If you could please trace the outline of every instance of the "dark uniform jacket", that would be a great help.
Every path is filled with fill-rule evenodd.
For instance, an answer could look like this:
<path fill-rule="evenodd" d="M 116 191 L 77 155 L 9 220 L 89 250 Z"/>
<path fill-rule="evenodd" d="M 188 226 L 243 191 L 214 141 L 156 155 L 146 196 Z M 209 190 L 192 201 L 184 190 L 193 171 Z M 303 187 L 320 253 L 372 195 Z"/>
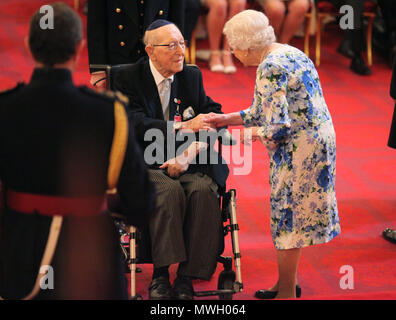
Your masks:
<path fill-rule="evenodd" d="M 121 70 L 114 75 L 114 83 L 113 87 L 129 97 L 130 101 L 130 116 L 132 120 L 130 122 L 134 124 L 137 139 L 144 151 L 153 141 L 145 141 L 145 133 L 150 129 L 156 129 L 160 130 L 165 138 L 164 149 L 164 161 L 174 157 L 174 153 L 167 153 L 167 139 L 169 132 L 169 122 L 165 121 L 159 96 L 157 87 L 149 66 L 149 59 L 146 57 L 141 59 L 136 63 Z M 171 86 L 169 109 L 170 114 L 169 119 L 173 120 L 175 113 L 177 103 L 174 101 L 179 101 L 179 112 L 182 116 L 186 114 L 186 109 L 193 110 L 194 117 L 201 113 L 221 113 L 221 105 L 215 102 L 207 96 L 204 89 L 202 75 L 198 67 L 185 65 L 182 71 L 174 75 L 174 79 Z M 188 169 L 187 173 L 200 172 L 204 173 L 213 179 L 219 186 L 224 187 L 229 171 L 227 166 L 220 156 L 212 153 L 212 159 L 216 158 L 215 164 L 209 164 L 210 158 L 206 164 L 191 164 Z M 175 141 L 176 151 L 184 144 L 185 145 L 186 140 Z M 150 164 L 150 168 L 158 168 L 162 163 Z M 204 140 L 213 143 L 213 140 Z"/>
<path fill-rule="evenodd" d="M 185 16 L 184 35 L 186 40 L 191 41 L 192 35 L 193 32 L 196 27 L 199 17 L 201 14 L 201 1 L 199 0 L 186 0 Z"/>
<path fill-rule="evenodd" d="M 19 192 L 51 196 L 74 197 L 86 197 L 105 194 L 107 187 L 107 176 L 114 129 L 114 98 L 99 94 L 85 87 L 76 87 L 72 81 L 72 75 L 68 69 L 34 69 L 30 84 L 19 85 L 14 89 L 0 95 L 0 178 L 4 188 Z M 123 298 L 126 293 L 124 270 L 118 257 L 119 242 L 116 236 L 113 221 L 105 214 L 75 217 L 72 212 L 64 220 L 54 259 L 55 290 L 41 290 L 39 297 L 55 297 L 84 299 Z M 10 298 L 20 298 L 29 293 L 33 286 L 46 242 L 51 218 L 40 213 L 26 214 L 11 210 L 6 204 L 1 216 L 2 224 L 0 248 L 0 295 Z M 140 149 L 136 143 L 132 130 L 130 130 L 126 152 L 118 185 L 120 200 L 117 211 L 125 216 L 127 223 L 142 226 L 146 224 L 155 207 L 155 190 L 150 182 Z"/>
<path fill-rule="evenodd" d="M 148 26 L 156 19 L 163 19 L 168 20 L 176 24 L 182 33 L 184 29 L 185 0 L 88 0 L 87 33 L 89 60 L 89 64 L 104 64 L 109 65 L 129 63 L 134 63 L 141 57 L 146 55 L 143 42 L 143 35 Z"/>
<path fill-rule="evenodd" d="M 395 102 L 395 107 L 393 115 L 388 143 L 388 146 L 396 149 L 396 104 Z M 390 95 L 395 101 L 396 99 L 396 62 L 393 66 L 393 70 L 391 84 L 390 91 Z"/>

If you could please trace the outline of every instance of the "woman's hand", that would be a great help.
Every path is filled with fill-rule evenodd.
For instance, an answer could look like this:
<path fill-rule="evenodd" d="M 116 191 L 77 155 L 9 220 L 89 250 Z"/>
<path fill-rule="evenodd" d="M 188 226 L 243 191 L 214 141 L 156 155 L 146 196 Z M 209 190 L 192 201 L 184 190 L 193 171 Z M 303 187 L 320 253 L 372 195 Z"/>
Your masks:
<path fill-rule="evenodd" d="M 216 126 L 217 127 L 223 127 L 235 125 L 243 125 L 243 121 L 241 116 L 239 112 L 235 112 L 227 114 L 208 113 L 207 116 L 206 122 L 210 123 Z"/>
<path fill-rule="evenodd" d="M 228 125 L 227 120 L 228 120 L 228 116 L 229 115 L 225 114 L 210 113 L 205 116 L 207 116 L 205 120 L 207 123 L 216 127 L 223 127 Z"/>
<path fill-rule="evenodd" d="M 259 137 L 258 132 L 259 127 L 250 127 L 252 128 L 248 128 L 241 130 L 240 135 L 240 142 L 246 145 L 251 145 L 251 141 L 252 142 L 256 141 Z"/>

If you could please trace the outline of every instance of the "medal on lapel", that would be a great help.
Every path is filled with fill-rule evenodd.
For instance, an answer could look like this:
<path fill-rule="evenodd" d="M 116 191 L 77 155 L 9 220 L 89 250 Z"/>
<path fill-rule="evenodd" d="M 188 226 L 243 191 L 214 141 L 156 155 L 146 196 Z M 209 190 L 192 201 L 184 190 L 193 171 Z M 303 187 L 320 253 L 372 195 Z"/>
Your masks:
<path fill-rule="evenodd" d="M 180 129 L 182 125 L 182 121 L 180 112 L 180 108 L 181 100 L 177 98 L 174 98 L 174 102 L 176 105 L 176 109 L 173 121 L 174 121 L 174 129 L 176 130 Z"/>

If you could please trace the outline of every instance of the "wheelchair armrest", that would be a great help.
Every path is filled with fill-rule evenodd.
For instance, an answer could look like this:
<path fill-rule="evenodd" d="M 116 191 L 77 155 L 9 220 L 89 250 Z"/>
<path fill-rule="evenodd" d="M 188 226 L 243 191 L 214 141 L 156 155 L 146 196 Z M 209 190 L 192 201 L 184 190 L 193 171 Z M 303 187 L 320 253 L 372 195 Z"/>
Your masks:
<path fill-rule="evenodd" d="M 109 87 L 109 81 L 108 83 L 109 77 L 109 71 L 110 67 L 109 65 L 99 64 L 90 64 L 89 67 L 91 73 L 96 72 L 102 71 L 106 73 L 106 75 L 105 77 L 100 79 L 93 84 L 93 86 L 97 86 L 95 85 L 100 82 L 105 80 L 107 81 L 106 88 L 108 91 Z"/>
<path fill-rule="evenodd" d="M 90 64 L 89 66 L 90 70 L 94 72 L 97 71 L 106 71 L 108 66 L 110 65 L 102 64 Z"/>

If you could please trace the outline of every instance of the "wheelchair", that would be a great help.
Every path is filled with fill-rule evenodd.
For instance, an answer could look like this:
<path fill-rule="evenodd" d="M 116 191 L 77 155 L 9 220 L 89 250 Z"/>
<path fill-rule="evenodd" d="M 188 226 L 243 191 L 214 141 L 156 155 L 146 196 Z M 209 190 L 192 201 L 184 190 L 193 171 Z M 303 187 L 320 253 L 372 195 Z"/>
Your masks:
<path fill-rule="evenodd" d="M 232 300 L 234 294 L 242 291 L 243 287 L 241 271 L 241 255 L 239 245 L 239 227 L 237 222 L 236 209 L 236 189 L 231 189 L 226 192 L 226 188 L 222 188 L 218 194 L 219 205 L 223 224 L 223 233 L 225 238 L 230 232 L 231 238 L 235 270 L 233 270 L 233 261 L 232 257 L 220 255 L 217 259 L 217 262 L 222 264 L 224 269 L 220 273 L 218 279 L 217 290 L 203 291 L 194 291 L 194 296 L 199 297 L 218 296 L 220 300 Z M 130 299 L 135 300 L 142 300 L 142 296 L 136 293 L 136 273 L 141 272 L 140 268 L 136 264 L 151 262 L 138 256 L 139 240 L 141 240 L 142 234 L 136 227 L 126 225 L 121 216 L 115 213 L 112 214 L 120 238 L 120 246 L 124 256 L 125 262 L 129 269 L 130 275 L 130 282 L 131 292 Z M 107 80 L 107 90 L 113 90 L 113 83 L 114 75 L 121 69 L 131 64 L 125 64 L 123 65 L 90 65 L 91 70 L 106 70 L 106 77 L 97 81 Z M 222 153 L 222 145 L 235 145 L 237 143 L 228 130 L 223 130 L 224 134 L 220 135 L 218 142 L 218 151 L 221 156 Z"/>

